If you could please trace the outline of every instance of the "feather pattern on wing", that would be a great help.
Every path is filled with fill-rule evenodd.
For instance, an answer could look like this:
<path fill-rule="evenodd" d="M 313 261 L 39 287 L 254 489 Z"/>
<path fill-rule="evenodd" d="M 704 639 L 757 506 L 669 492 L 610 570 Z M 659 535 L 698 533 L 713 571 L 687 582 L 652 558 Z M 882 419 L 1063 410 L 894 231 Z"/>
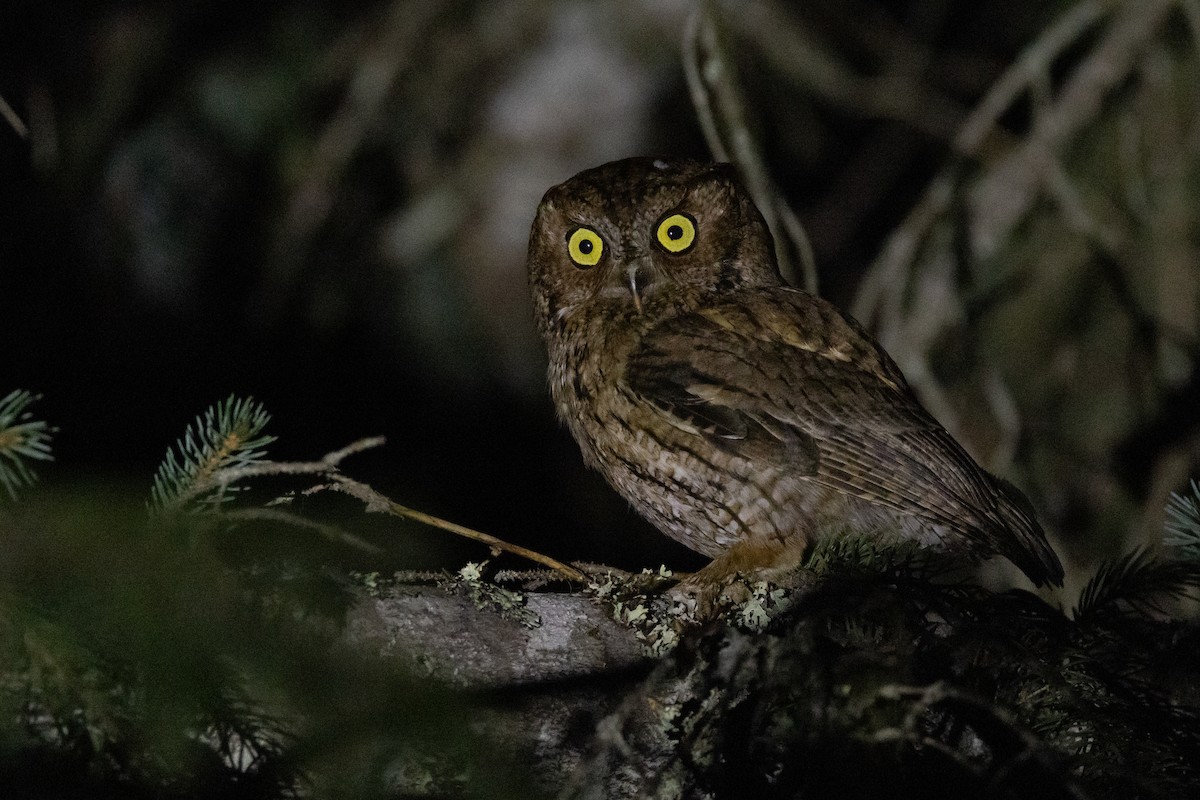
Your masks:
<path fill-rule="evenodd" d="M 999 552 L 1011 559 L 1037 583 L 1061 580 L 1061 568 L 1033 517 L 1013 502 L 1008 486 L 984 471 L 916 400 L 896 365 L 855 324 L 830 305 L 793 290 L 773 289 L 768 294 L 745 290 L 732 302 L 669 319 L 647 333 L 627 366 L 625 380 L 630 390 L 697 436 L 711 437 L 718 446 L 775 464 L 787 463 L 801 479 L 951 528 L 982 549 Z"/>

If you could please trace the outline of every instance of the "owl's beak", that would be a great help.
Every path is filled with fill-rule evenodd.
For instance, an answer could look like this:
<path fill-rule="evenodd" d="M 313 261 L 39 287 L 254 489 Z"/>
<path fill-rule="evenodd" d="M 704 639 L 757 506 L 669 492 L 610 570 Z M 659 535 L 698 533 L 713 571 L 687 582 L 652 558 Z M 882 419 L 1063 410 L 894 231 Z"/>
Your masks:
<path fill-rule="evenodd" d="M 627 283 L 637 314 L 642 314 L 642 296 L 650 282 L 650 271 L 639 262 L 635 260 L 626 267 Z"/>
<path fill-rule="evenodd" d="M 627 272 L 628 276 L 628 284 L 635 308 L 638 314 L 642 314 L 642 304 L 637 281 L 638 275 L 638 270 L 636 265 L 630 265 Z"/>

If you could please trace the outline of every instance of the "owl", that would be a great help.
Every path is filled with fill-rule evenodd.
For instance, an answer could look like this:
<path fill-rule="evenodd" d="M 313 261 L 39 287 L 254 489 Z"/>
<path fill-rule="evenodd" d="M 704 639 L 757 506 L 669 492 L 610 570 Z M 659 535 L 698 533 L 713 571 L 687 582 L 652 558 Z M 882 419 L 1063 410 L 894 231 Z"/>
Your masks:
<path fill-rule="evenodd" d="M 710 568 L 746 572 L 803 549 L 820 536 L 844 534 L 897 536 L 979 557 L 1000 555 L 1012 561 L 1035 585 L 1062 584 L 1063 570 L 1024 497 L 1013 486 L 985 472 L 920 404 L 895 363 L 857 322 L 820 297 L 787 286 L 779 274 L 771 233 L 730 165 L 634 157 L 587 170 L 545 192 L 532 226 L 527 266 L 537 325 L 547 347 L 549 389 L 558 414 L 577 440 L 585 460 L 662 533 L 715 560 Z"/>

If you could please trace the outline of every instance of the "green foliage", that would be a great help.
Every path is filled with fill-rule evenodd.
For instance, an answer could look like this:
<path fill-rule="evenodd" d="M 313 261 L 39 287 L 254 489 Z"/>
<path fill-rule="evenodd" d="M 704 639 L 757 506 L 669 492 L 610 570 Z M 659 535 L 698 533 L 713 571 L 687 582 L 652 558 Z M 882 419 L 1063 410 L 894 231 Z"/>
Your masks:
<path fill-rule="evenodd" d="M 505 770 L 471 734 L 459 700 L 442 687 L 411 677 L 400 663 L 369 657 L 347 646 L 340 627 L 353 596 L 329 565 L 329 539 L 318 539 L 322 550 L 295 539 L 296 526 L 278 516 L 247 516 L 226 526 L 195 525 L 196 536 L 175 536 L 177 523 L 124 498 L 46 496 L 24 501 L 18 515 L 0 515 L 0 783 L 6 797 L 182 798 L 391 797 L 398 774 L 427 775 L 432 786 L 461 785 L 476 767 L 495 777 L 492 796 L 504 796 Z M 226 502 L 218 471 L 263 464 L 261 448 L 273 438 L 262 433 L 268 414 L 254 401 L 230 398 L 202 415 L 169 454 L 155 482 L 153 511 L 165 511 Z M 255 536 L 228 535 L 234 525 L 253 529 Z M 275 530 L 288 534 L 271 546 Z"/>
<path fill-rule="evenodd" d="M 1166 507 L 1167 515 L 1165 545 L 1181 553 L 1181 557 L 1189 560 L 1200 561 L 1200 483 L 1194 480 L 1190 482 L 1191 497 L 1186 497 L 1173 492 Z"/>
<path fill-rule="evenodd" d="M 877 581 L 881 575 L 886 575 L 897 581 L 924 583 L 962 577 L 974 570 L 974 560 L 967 555 L 940 551 L 925 546 L 915 540 L 885 537 L 847 532 L 838 532 L 820 539 L 806 552 L 804 566 L 819 575 L 834 574 L 843 579 L 858 577 Z"/>
<path fill-rule="evenodd" d="M 214 476 L 219 470 L 247 466 L 263 460 L 265 456 L 264 448 L 277 437 L 262 434 L 270 419 L 269 413 L 251 398 L 237 398 L 232 395 L 224 401 L 210 407 L 188 427 L 173 449 L 169 449 L 155 476 L 151 497 L 151 507 L 158 512 L 176 510 L 189 503 L 213 505 L 227 501 L 240 487 L 211 483 Z"/>
<path fill-rule="evenodd" d="M 1126 554 L 1105 562 L 1084 587 L 1074 613 L 1077 620 L 1109 615 L 1163 613 L 1165 600 L 1185 598 L 1189 592 L 1200 588 L 1200 560 L 1192 557 L 1177 559 L 1165 558 L 1146 548 L 1138 548 Z"/>
<path fill-rule="evenodd" d="M 1173 492 L 1166 509 L 1168 518 L 1161 548 L 1139 548 L 1103 563 L 1082 591 L 1073 615 L 1077 621 L 1124 615 L 1167 614 L 1167 602 L 1181 600 L 1200 587 L 1200 486 L 1193 480 L 1190 499 Z"/>
<path fill-rule="evenodd" d="M 0 565 L 0 782 L 5 796 L 159 798 L 210 797 L 285 798 L 312 791 L 314 796 L 388 797 L 388 773 L 409 754 L 435 748 L 450 763 L 464 763 L 469 742 L 456 700 L 440 687 L 417 682 L 394 664 L 349 651 L 339 637 L 342 603 L 314 613 L 314 592 L 335 593 L 337 585 L 277 581 L 268 590 L 246 575 L 253 565 L 227 562 L 213 542 L 183 542 L 145 521 L 144 511 L 132 503 L 122 513 L 99 513 L 95 506 L 61 514 L 52 505 L 25 507 L 21 525 L 0 518 L 0 536 L 7 556 Z"/>
<path fill-rule="evenodd" d="M 14 390 L 0 399 L 0 484 L 12 499 L 16 498 L 18 489 L 31 485 L 36 479 L 36 475 L 28 465 L 29 460 L 53 460 L 50 449 L 50 440 L 55 430 L 43 421 L 33 420 L 27 407 L 41 397 L 24 390 Z"/>

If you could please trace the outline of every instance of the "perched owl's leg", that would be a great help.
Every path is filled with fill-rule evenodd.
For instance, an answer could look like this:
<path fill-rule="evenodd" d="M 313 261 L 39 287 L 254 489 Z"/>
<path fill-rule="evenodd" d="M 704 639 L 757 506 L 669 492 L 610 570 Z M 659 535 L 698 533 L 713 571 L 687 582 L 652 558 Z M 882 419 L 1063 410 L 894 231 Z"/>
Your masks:
<path fill-rule="evenodd" d="M 748 597 L 747 582 L 766 581 L 790 587 L 807 550 L 808 538 L 798 533 L 785 536 L 773 534 L 750 537 L 738 541 L 701 569 L 685 578 L 669 592 L 672 597 L 689 605 L 694 603 L 696 616 L 701 619 L 712 618 L 719 613 L 723 605 L 740 603 Z"/>

